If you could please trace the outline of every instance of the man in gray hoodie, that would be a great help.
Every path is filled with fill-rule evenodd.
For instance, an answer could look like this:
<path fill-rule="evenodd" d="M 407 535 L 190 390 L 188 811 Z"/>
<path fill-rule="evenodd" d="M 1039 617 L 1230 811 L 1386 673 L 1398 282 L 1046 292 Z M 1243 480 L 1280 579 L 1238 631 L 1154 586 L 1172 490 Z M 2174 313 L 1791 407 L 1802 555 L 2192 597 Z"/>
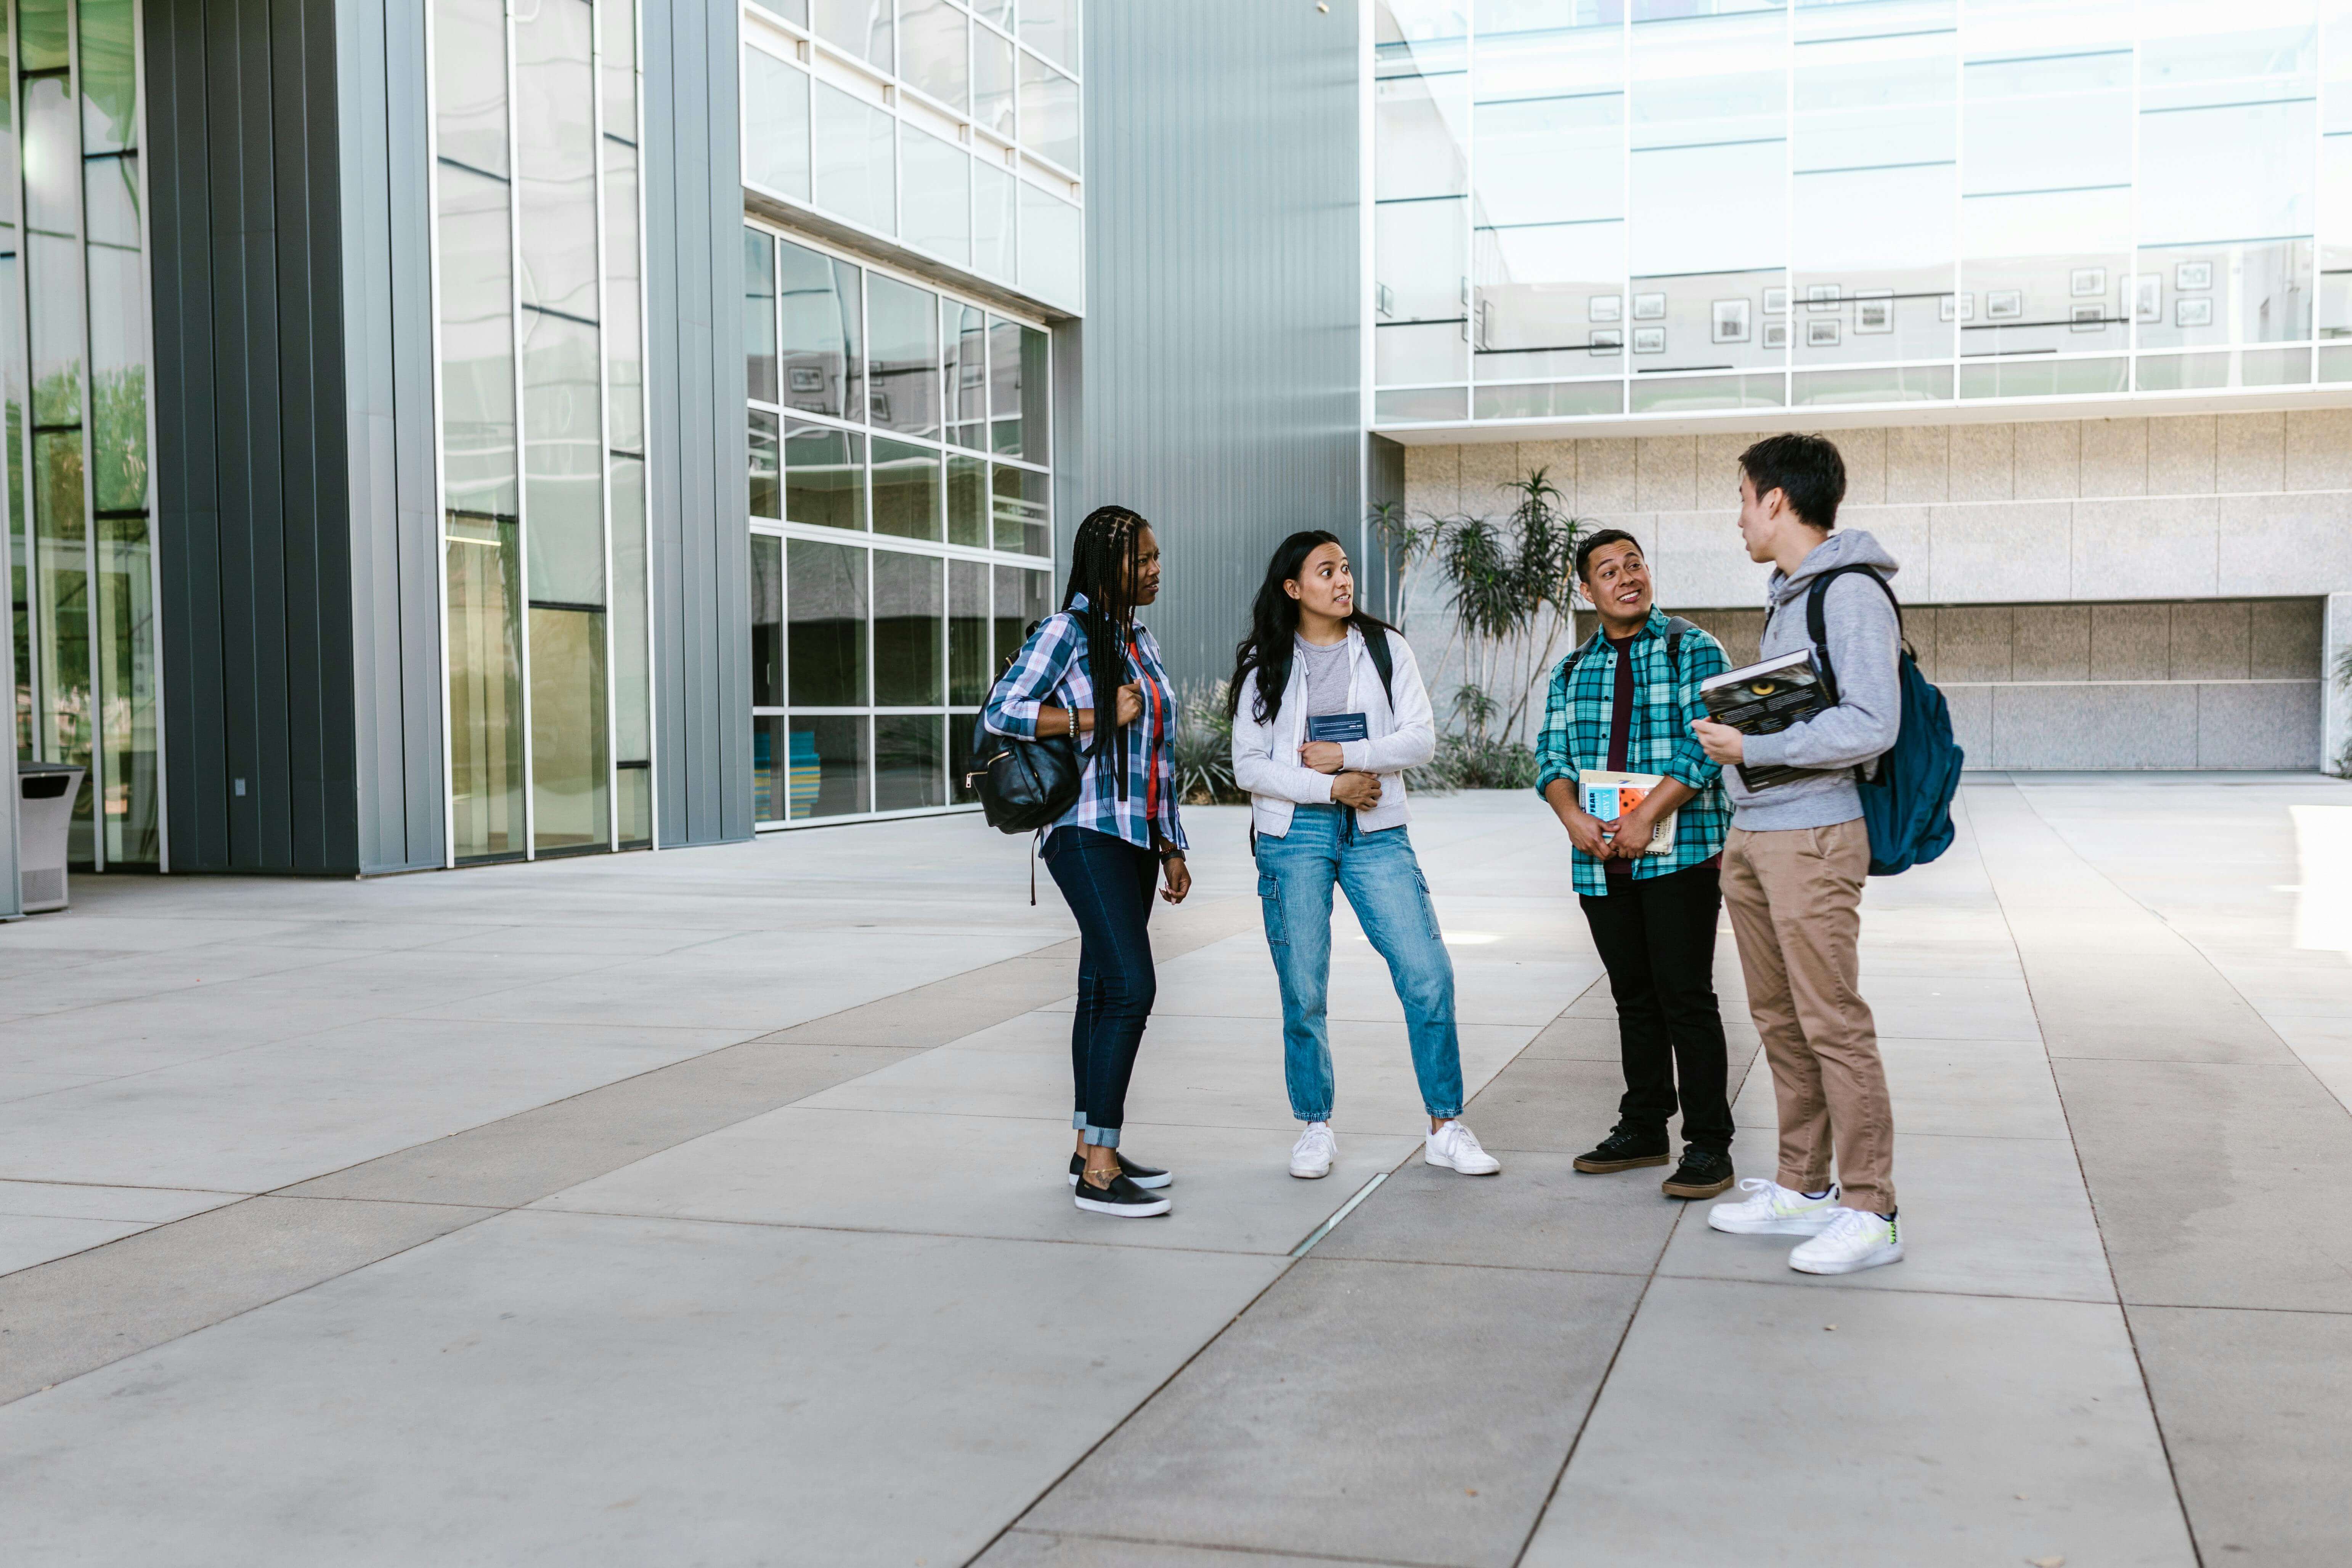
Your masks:
<path fill-rule="evenodd" d="M 1757 442 L 1741 456 L 1739 526 L 1750 560 L 1773 564 L 1759 659 L 1812 647 L 1805 602 L 1817 579 L 1839 567 L 1866 566 L 1829 582 L 1822 608 L 1836 705 L 1776 734 L 1750 736 L 1705 719 L 1692 726 L 1708 756 L 1720 763 L 1735 810 L 1722 864 L 1722 889 L 1739 951 L 1753 1018 L 1773 1075 L 1780 1124 L 1778 1179 L 1742 1181 L 1746 1201 L 1716 1205 L 1708 1223 L 1720 1231 L 1809 1237 L 1790 1256 L 1796 1270 L 1840 1275 L 1903 1258 L 1892 1172 L 1893 1118 L 1871 1010 L 1858 993 L 1859 902 L 1871 856 L 1855 777 L 1895 744 L 1900 723 L 1899 618 L 1885 583 L 1897 564 L 1867 531 L 1833 532 L 1846 479 L 1837 447 L 1821 436 L 1785 434 Z M 1735 763 L 1799 769 L 1795 778 L 1751 791 Z"/>

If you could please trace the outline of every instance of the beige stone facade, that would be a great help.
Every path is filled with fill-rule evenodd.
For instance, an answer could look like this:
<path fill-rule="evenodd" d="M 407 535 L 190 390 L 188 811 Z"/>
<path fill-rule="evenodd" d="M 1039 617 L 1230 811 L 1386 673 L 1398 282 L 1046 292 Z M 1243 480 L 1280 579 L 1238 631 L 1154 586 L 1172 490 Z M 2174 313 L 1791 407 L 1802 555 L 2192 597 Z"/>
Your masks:
<path fill-rule="evenodd" d="M 1996 767 L 2312 768 L 2342 753 L 2345 728 L 2323 680 L 2352 626 L 2352 407 L 2280 412 L 1832 429 L 1850 469 L 1843 526 L 1871 530 L 1903 563 L 1897 581 L 1924 666 L 1947 691 L 1971 762 Z M 1543 467 L 1575 515 L 1634 533 L 1652 560 L 1663 605 L 1676 611 L 1749 611 L 1693 618 L 1720 626 L 1729 646 L 1751 647 L 1764 576 L 1741 550 L 1735 524 L 1738 455 L 1757 432 L 1406 447 L 1405 503 L 1413 513 L 1501 515 L 1509 510 L 1504 481 Z"/>

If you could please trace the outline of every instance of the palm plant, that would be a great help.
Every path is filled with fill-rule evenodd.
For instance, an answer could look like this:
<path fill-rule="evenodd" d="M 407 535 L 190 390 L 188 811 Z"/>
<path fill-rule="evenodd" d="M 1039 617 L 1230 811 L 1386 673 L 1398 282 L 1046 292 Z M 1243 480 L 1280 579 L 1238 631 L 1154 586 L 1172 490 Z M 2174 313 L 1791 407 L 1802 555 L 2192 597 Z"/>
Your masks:
<path fill-rule="evenodd" d="M 1516 738 L 1521 731 L 1537 675 L 1551 662 L 1563 629 L 1573 626 L 1571 562 L 1582 524 L 1563 509 L 1560 492 L 1541 468 L 1507 486 L 1517 496 L 1512 510 L 1502 522 L 1465 516 L 1445 521 L 1436 549 L 1454 588 L 1454 639 L 1462 647 L 1464 680 L 1454 700 L 1465 738 L 1482 744 Z"/>

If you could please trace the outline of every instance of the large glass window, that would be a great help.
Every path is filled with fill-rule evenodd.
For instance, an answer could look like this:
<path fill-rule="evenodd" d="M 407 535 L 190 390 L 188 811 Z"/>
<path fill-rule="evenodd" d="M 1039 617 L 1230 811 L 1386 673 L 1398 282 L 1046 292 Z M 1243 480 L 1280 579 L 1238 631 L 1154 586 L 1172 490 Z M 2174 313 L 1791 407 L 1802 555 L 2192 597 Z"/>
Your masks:
<path fill-rule="evenodd" d="M 631 0 L 551 0 L 509 13 L 495 0 L 436 0 L 436 289 L 441 318 L 442 473 L 450 721 L 450 858 L 460 862 L 650 845 L 655 834 L 640 204 L 638 20 Z M 775 331 L 746 353 L 753 383 L 772 387 L 777 373 Z M 747 315 L 776 320 L 773 266 L 751 279 Z M 766 483 L 776 489 L 773 429 Z"/>
<path fill-rule="evenodd" d="M 5 383 L 6 564 L 16 685 L 12 695 L 18 756 L 81 765 L 87 772 L 70 819 L 69 857 L 82 867 L 161 864 L 158 658 L 148 426 L 151 342 L 138 106 L 141 95 L 132 0 L 17 0 L 0 15 L 0 145 L 15 175 L 0 186 L 0 269 L 7 297 L 0 314 L 0 383 Z"/>
<path fill-rule="evenodd" d="M 743 233 L 751 297 L 746 363 L 777 370 L 750 375 L 747 446 L 752 552 L 753 796 L 762 825 L 966 805 L 971 726 L 1011 637 L 1048 612 L 1053 542 L 1050 333 L 970 301 L 751 226 Z"/>
<path fill-rule="evenodd" d="M 1374 0 L 1371 332 L 1376 423 L 1572 418 L 1799 405 L 1815 407 L 2309 383 L 2315 345 L 2352 335 L 2352 28 L 2314 0 L 2232 8 L 2181 0 Z M 2352 381 L 2352 350 L 2317 371 Z"/>

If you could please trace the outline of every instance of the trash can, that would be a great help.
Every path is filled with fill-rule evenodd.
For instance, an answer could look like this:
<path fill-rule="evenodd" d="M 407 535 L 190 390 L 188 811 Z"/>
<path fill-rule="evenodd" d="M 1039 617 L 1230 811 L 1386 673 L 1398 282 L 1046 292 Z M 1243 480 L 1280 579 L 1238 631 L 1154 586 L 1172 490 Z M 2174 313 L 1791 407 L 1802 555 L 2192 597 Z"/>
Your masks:
<path fill-rule="evenodd" d="M 68 906 L 68 863 L 69 827 L 73 808 L 85 770 L 76 765 L 18 761 L 20 872 L 23 909 L 26 914 L 60 910 Z"/>

